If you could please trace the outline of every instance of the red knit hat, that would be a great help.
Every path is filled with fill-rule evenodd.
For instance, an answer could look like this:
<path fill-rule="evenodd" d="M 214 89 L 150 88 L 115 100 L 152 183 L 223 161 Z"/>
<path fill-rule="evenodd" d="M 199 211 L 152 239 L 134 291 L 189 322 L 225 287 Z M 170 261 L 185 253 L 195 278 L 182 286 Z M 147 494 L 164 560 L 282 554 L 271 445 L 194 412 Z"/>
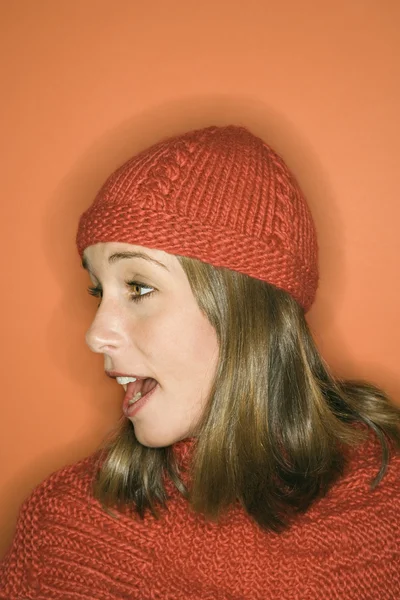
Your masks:
<path fill-rule="evenodd" d="M 310 210 L 296 181 L 283 161 L 267 144 L 243 127 L 233 126 L 218 127 L 212 126 L 164 140 L 131 158 L 110 176 L 98 193 L 92 205 L 81 215 L 77 236 L 77 245 L 81 258 L 86 247 L 101 242 L 125 242 L 198 259 L 216 266 L 225 267 L 270 283 L 288 292 L 307 312 L 313 303 L 318 283 L 318 248 L 315 228 Z"/>

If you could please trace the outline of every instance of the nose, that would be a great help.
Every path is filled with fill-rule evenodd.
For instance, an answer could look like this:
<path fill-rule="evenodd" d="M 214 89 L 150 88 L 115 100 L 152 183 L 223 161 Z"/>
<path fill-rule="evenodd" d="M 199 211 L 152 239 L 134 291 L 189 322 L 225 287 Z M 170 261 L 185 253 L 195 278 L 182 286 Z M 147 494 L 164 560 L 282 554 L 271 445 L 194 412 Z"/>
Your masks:
<path fill-rule="evenodd" d="M 118 312 L 110 304 L 106 304 L 103 300 L 90 327 L 86 333 L 85 340 L 90 350 L 96 353 L 108 353 L 118 349 L 121 345 L 123 338 L 123 329 L 120 316 L 118 316 Z"/>

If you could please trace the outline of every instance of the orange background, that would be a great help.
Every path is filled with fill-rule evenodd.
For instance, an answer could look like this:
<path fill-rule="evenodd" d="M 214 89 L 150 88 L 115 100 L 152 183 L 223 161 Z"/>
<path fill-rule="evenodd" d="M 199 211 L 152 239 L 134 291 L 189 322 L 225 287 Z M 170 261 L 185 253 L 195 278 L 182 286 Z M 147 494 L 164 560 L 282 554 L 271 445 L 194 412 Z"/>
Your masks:
<path fill-rule="evenodd" d="M 400 403 L 399 296 L 399 164 L 400 48 L 398 30 L 400 12 L 398 0 L 270 1 L 266 0 L 149 0 L 140 3 L 130 0 L 23 0 L 1 4 L 0 37 L 2 64 L 1 256 L 2 290 L 1 299 L 2 335 L 1 360 L 3 375 L 0 428 L 1 552 L 7 548 L 13 534 L 18 507 L 29 492 L 50 472 L 91 452 L 120 417 L 122 390 L 103 374 L 103 357 L 90 354 L 83 337 L 95 312 L 96 300 L 85 294 L 89 279 L 81 269 L 74 242 L 78 217 L 108 173 L 132 154 L 163 136 L 210 124 L 242 123 L 263 137 L 286 159 L 307 195 L 319 231 L 321 280 L 317 300 L 307 317 L 322 355 L 341 376 L 364 377 L 379 385 Z"/>

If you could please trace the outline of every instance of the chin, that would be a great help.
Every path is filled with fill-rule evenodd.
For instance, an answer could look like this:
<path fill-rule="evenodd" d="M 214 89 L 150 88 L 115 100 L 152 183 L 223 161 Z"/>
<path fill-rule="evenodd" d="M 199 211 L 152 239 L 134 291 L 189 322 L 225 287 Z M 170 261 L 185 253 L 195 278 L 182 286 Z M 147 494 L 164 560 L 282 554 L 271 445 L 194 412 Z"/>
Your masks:
<path fill-rule="evenodd" d="M 135 435 L 137 440 L 144 446 L 151 448 L 158 448 L 170 446 L 179 441 L 183 439 L 188 436 L 180 435 L 175 435 L 168 431 L 164 432 L 152 431 L 145 431 L 138 427 L 137 429 L 135 426 Z"/>

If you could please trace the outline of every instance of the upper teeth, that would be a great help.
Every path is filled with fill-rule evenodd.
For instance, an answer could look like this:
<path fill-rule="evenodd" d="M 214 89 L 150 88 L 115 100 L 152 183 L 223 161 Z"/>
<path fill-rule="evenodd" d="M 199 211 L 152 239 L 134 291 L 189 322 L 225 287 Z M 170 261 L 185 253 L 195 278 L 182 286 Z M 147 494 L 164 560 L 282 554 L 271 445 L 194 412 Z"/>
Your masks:
<path fill-rule="evenodd" d="M 120 384 L 122 385 L 127 384 L 127 383 L 136 381 L 136 378 L 134 377 L 116 377 L 116 381 Z"/>

